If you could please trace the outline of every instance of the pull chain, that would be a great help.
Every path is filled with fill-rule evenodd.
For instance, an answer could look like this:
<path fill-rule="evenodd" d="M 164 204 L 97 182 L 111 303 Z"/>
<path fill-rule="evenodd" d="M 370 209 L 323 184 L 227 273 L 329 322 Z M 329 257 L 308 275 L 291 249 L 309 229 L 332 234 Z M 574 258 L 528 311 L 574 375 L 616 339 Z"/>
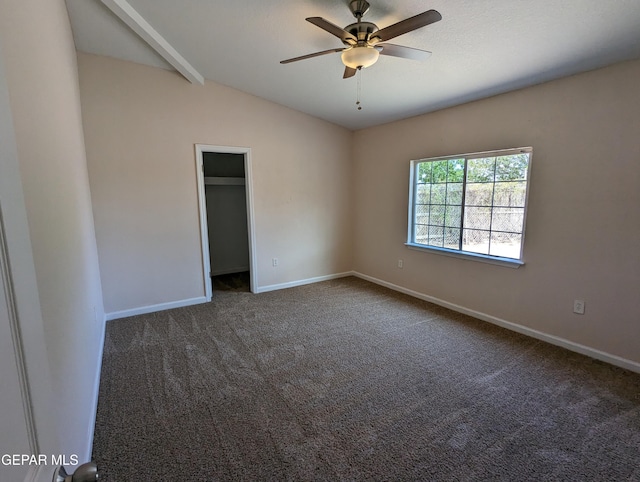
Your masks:
<path fill-rule="evenodd" d="M 357 100 L 356 102 L 357 110 L 362 110 L 361 101 L 360 103 L 361 91 L 361 72 L 362 68 L 358 68 L 357 71 Z"/>

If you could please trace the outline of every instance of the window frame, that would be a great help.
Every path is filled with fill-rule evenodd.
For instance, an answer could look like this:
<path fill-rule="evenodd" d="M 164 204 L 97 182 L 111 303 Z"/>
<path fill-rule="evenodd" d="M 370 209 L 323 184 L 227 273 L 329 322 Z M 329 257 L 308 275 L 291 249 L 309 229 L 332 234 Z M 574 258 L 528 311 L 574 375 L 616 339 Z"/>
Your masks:
<path fill-rule="evenodd" d="M 518 268 L 526 263 L 523 256 L 524 252 L 525 234 L 529 201 L 531 167 L 532 163 L 533 151 L 532 147 L 514 148 L 434 157 L 412 160 L 410 162 L 408 217 L 407 238 L 405 245 L 409 248 L 441 255 L 483 262 L 513 268 Z M 464 213 L 465 201 L 464 194 L 466 190 L 468 161 L 470 160 L 518 154 L 527 153 L 529 156 L 526 177 L 526 186 L 519 258 L 511 258 L 436 246 L 427 245 L 415 242 L 416 221 L 417 175 L 418 165 L 425 162 L 446 161 L 457 159 L 464 159 L 464 179 L 462 184 L 463 192 L 462 206 L 463 210 L 461 222 L 461 234 L 464 227 Z M 495 208 L 492 203 L 491 210 Z"/>

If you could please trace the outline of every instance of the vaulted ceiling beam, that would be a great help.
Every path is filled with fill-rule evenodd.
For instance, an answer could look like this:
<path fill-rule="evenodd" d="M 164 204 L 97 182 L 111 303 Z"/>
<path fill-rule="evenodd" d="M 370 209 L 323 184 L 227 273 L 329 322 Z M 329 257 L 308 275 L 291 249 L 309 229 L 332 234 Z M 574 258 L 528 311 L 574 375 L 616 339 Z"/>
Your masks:
<path fill-rule="evenodd" d="M 101 0 L 104 5 L 108 8 L 137 34 L 151 47 L 190 82 L 204 85 L 204 77 L 179 53 L 125 0 Z"/>

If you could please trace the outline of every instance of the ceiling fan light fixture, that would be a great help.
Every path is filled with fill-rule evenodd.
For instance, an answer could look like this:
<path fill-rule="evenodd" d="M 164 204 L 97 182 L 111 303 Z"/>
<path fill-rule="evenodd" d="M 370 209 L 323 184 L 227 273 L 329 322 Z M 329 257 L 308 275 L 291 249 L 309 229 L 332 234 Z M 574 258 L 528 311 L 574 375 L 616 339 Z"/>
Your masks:
<path fill-rule="evenodd" d="M 357 46 L 344 50 L 341 56 L 344 65 L 353 69 L 365 68 L 375 64 L 379 57 L 379 51 L 371 46 Z"/>

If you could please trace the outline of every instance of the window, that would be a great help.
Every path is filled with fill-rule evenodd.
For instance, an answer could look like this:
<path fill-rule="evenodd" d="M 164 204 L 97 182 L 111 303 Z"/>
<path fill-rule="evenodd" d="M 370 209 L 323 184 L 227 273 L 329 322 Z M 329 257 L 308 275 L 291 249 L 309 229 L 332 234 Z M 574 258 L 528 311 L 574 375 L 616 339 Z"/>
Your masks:
<path fill-rule="evenodd" d="M 513 149 L 411 161 L 411 186 L 410 193 L 408 246 L 435 250 L 445 254 L 460 255 L 507 263 L 522 264 L 522 254 L 530 164 L 532 149 L 528 148 Z"/>

